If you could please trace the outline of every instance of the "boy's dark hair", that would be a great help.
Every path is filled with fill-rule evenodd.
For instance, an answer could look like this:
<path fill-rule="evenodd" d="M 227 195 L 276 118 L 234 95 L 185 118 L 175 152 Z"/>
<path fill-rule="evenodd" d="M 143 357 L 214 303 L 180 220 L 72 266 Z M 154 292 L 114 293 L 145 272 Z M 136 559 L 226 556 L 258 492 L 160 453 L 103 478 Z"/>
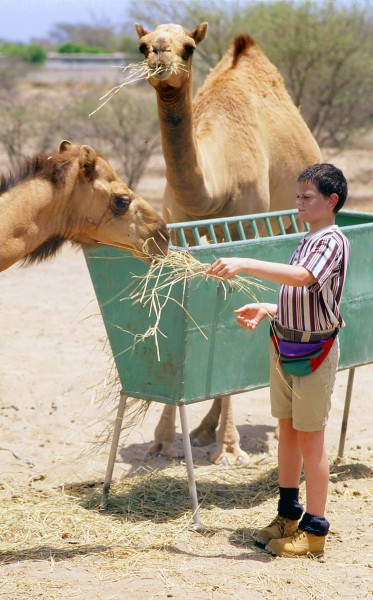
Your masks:
<path fill-rule="evenodd" d="M 348 191 L 347 181 L 343 173 L 340 169 L 329 163 L 321 163 L 312 165 L 303 170 L 299 175 L 297 179 L 298 182 L 308 182 L 313 184 L 321 195 L 328 197 L 335 192 L 338 196 L 338 201 L 334 209 L 334 213 L 337 213 L 343 206 L 347 197 Z"/>

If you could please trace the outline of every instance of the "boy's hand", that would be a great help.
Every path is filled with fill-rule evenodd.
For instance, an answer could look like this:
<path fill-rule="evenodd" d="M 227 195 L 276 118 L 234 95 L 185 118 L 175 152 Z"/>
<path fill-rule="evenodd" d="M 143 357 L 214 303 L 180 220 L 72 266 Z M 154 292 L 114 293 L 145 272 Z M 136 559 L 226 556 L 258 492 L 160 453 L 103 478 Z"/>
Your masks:
<path fill-rule="evenodd" d="M 258 326 L 265 317 L 269 316 L 269 313 L 265 306 L 258 303 L 251 303 L 253 304 L 248 304 L 234 311 L 237 316 L 236 320 L 239 325 L 246 329 L 253 330 Z"/>
<path fill-rule="evenodd" d="M 205 274 L 207 275 L 219 277 L 223 279 L 228 279 L 233 277 L 241 272 L 245 272 L 246 263 L 247 263 L 249 259 L 232 257 L 233 258 L 220 258 L 214 263 L 206 269 Z"/>

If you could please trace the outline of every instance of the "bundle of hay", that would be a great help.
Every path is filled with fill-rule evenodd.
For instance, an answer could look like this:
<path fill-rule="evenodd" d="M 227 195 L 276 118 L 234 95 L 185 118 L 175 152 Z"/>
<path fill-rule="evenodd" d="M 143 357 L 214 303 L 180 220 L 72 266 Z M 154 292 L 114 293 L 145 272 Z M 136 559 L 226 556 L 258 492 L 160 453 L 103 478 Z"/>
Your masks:
<path fill-rule="evenodd" d="M 139 304 L 148 310 L 148 316 L 152 324 L 145 333 L 136 336 L 135 344 L 152 335 L 156 344 L 158 360 L 160 359 L 158 336 L 163 334 L 159 327 L 162 311 L 168 302 L 175 302 L 182 308 L 203 336 L 207 339 L 205 334 L 192 316 L 184 306 L 187 286 L 192 280 L 197 280 L 197 284 L 205 280 L 217 280 L 222 285 L 226 298 L 230 289 L 235 288 L 238 292 L 242 292 L 249 297 L 250 301 L 259 302 L 257 293 L 269 289 L 257 279 L 250 276 L 235 276 L 228 281 L 218 277 L 206 276 L 205 273 L 210 264 L 201 262 L 193 256 L 190 252 L 170 249 L 167 256 L 153 260 L 147 273 L 143 275 L 133 275 L 133 282 L 128 291 L 128 295 L 125 299 L 130 299 L 133 304 Z M 173 296 L 174 287 L 182 285 L 182 293 L 181 302 Z"/>

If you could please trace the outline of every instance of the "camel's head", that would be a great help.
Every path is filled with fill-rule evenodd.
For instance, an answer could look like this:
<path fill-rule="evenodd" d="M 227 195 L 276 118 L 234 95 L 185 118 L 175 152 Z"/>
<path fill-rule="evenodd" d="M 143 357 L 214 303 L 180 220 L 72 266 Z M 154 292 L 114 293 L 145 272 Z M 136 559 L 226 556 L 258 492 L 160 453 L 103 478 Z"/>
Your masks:
<path fill-rule="evenodd" d="M 169 86 L 180 88 L 189 76 L 191 68 L 191 60 L 196 46 L 206 38 L 208 23 L 202 23 L 196 27 L 193 31 L 189 32 L 179 25 L 171 24 L 160 25 L 152 32 L 145 30 L 143 26 L 139 24 L 134 24 L 139 38 L 139 49 L 144 54 L 149 70 L 150 75 L 149 80 L 154 87 L 158 87 L 161 82 L 166 82 Z"/>
<path fill-rule="evenodd" d="M 75 181 L 71 181 L 72 193 L 68 203 L 72 230 L 69 239 L 82 244 L 102 244 L 132 251 L 136 256 L 147 261 L 153 256 L 167 254 L 169 237 L 165 222 L 147 202 L 133 192 L 119 177 L 107 161 L 87 145 L 77 146 L 63 140 L 59 146 L 57 159 L 75 161 L 76 169 L 71 168 L 67 174 L 67 179 L 75 177 Z"/>

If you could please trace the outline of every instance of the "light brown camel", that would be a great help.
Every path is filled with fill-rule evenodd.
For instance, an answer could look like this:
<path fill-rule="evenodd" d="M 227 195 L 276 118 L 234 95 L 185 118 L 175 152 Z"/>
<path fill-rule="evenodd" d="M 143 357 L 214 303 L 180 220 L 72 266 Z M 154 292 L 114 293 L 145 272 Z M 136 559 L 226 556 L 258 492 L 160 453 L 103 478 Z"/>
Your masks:
<path fill-rule="evenodd" d="M 87 145 L 78 146 L 64 140 L 59 146 L 58 151 L 50 156 L 39 154 L 27 160 L 20 166 L 19 171 L 6 177 L 0 175 L 0 272 L 23 258 L 27 265 L 53 256 L 65 241 L 86 245 L 105 244 L 132 251 L 137 257 L 144 258 L 143 251 L 144 244 L 151 255 L 167 254 L 168 235 L 164 221 L 150 205 L 128 188 L 105 159 Z"/>
<path fill-rule="evenodd" d="M 312 135 L 286 90 L 282 77 L 249 35 L 238 36 L 192 100 L 192 56 L 197 45 L 206 38 L 207 23 L 202 23 L 191 32 L 176 24 L 163 24 L 151 32 L 136 24 L 140 50 L 145 56 L 150 72 L 155 73 L 147 79 L 156 91 L 161 134 L 167 181 L 163 201 L 164 218 L 169 222 L 188 221 L 285 209 L 294 206 L 295 183 L 298 173 L 307 165 L 320 161 L 320 151 Z M 196 446 L 215 441 L 215 429 L 220 425 L 216 433 L 217 449 L 211 458 L 214 463 L 228 462 L 228 451 L 239 461 L 246 461 L 247 455 L 240 449 L 238 432 L 233 422 L 232 404 L 229 397 L 214 399 L 211 410 L 198 428 L 191 433 L 191 439 Z M 155 431 L 155 441 L 148 452 L 173 456 L 172 443 L 175 433 L 175 406 L 166 405 Z"/>

